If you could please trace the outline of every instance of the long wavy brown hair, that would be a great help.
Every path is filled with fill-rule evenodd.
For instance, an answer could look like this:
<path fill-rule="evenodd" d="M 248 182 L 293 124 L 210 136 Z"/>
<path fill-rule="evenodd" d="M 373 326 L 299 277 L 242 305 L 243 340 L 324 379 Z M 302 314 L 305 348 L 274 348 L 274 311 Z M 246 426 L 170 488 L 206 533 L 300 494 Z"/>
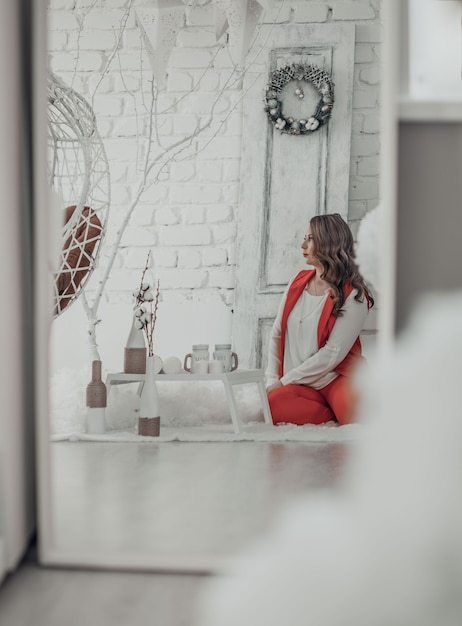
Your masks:
<path fill-rule="evenodd" d="M 334 305 L 332 313 L 337 316 L 341 316 L 345 299 L 344 287 L 348 280 L 357 292 L 355 299 L 361 303 L 367 296 L 369 309 L 374 305 L 374 300 L 363 278 L 355 261 L 354 242 L 352 233 L 348 225 L 338 213 L 314 216 L 310 221 L 314 247 L 314 253 L 324 270 L 320 277 L 332 287 Z"/>

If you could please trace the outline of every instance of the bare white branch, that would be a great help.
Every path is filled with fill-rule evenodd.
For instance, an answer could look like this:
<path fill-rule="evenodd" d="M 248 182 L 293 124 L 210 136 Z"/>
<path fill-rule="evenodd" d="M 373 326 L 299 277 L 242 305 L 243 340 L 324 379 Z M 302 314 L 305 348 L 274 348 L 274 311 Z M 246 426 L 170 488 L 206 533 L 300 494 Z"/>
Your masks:
<path fill-rule="evenodd" d="M 121 19 L 114 47 L 108 58 L 94 89 L 91 98 L 92 104 L 103 79 L 113 61 L 117 57 L 120 76 L 128 94 L 132 97 L 135 113 L 137 132 L 137 169 L 139 176 L 131 201 L 125 212 L 116 232 L 99 281 L 94 292 L 92 305 L 88 301 L 86 287 L 81 291 L 82 302 L 88 321 L 90 348 L 94 359 L 98 353 L 96 337 L 97 313 L 104 290 L 118 252 L 123 234 L 133 213 L 147 189 L 158 182 L 161 175 L 171 163 L 186 160 L 200 153 L 216 138 L 231 115 L 240 105 L 247 92 L 258 78 L 258 74 L 244 89 L 240 86 L 240 82 L 252 67 L 264 46 L 264 42 L 257 46 L 257 35 L 252 42 L 246 59 L 254 59 L 248 62 L 246 69 L 233 64 L 230 73 L 221 89 L 216 93 L 207 116 L 198 122 L 194 130 L 168 145 L 163 144 L 160 134 L 160 123 L 168 113 L 172 114 L 174 109 L 198 90 L 203 79 L 214 66 L 217 56 L 226 44 L 217 44 L 210 62 L 188 92 L 178 97 L 174 103 L 160 110 L 158 108 L 158 91 L 152 79 L 149 99 L 146 103 L 143 85 L 143 57 L 140 37 L 140 92 L 145 113 L 141 118 L 137 104 L 137 95 L 127 87 L 120 59 L 120 46 L 134 0 L 130 1 Z M 220 120 L 206 142 L 192 152 L 188 151 L 193 146 L 196 139 L 210 129 L 215 118 L 216 107 L 237 84 L 240 90 L 240 95 Z M 79 38 L 85 18 L 96 4 L 96 0 L 79 17 Z M 146 122 L 148 130 L 146 137 L 142 136 L 140 128 L 145 126 L 140 121 Z M 152 157 L 153 144 L 162 149 Z M 153 314 L 157 314 L 157 308 L 159 292 L 157 284 L 156 306 Z M 278 6 L 281 12 L 285 0 Z M 278 20 L 276 14 L 273 24 Z M 77 71 L 77 61 L 74 76 Z"/>

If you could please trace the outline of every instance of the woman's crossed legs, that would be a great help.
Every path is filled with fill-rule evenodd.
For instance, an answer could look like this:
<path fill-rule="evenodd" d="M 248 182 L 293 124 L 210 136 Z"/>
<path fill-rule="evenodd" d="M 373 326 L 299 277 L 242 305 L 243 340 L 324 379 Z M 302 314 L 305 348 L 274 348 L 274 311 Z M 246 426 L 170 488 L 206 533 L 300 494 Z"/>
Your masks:
<path fill-rule="evenodd" d="M 297 425 L 310 424 L 319 424 L 334 420 L 342 424 L 352 422 L 353 405 L 351 385 L 351 380 L 343 376 L 339 376 L 323 389 L 316 389 L 303 385 L 291 384 L 280 387 L 272 391 L 267 395 L 274 424 L 283 423 L 292 423 Z"/>

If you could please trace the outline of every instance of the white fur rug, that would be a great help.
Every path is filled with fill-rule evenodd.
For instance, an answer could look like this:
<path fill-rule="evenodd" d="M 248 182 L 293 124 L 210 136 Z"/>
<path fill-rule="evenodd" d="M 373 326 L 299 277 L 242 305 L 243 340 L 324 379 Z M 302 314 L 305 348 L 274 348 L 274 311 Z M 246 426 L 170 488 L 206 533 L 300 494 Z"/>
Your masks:
<path fill-rule="evenodd" d="M 168 427 L 161 426 L 160 437 L 139 436 L 134 428 L 127 430 L 112 430 L 100 435 L 92 435 L 78 431 L 56 434 L 52 435 L 52 441 L 96 441 L 140 443 L 183 442 L 229 442 L 244 441 L 267 442 L 341 442 L 356 441 L 363 438 L 366 432 L 366 427 L 358 424 L 340 426 L 333 422 L 323 425 L 315 426 L 311 425 L 301 426 L 287 425 L 273 426 L 262 423 L 245 424 L 241 433 L 234 433 L 231 425 L 224 425 L 218 424 L 184 427 Z"/>
<path fill-rule="evenodd" d="M 206 381 L 193 384 L 186 382 L 158 382 L 159 403 L 163 427 L 179 429 L 202 426 L 219 425 L 230 426 L 231 419 L 224 389 L 220 381 Z M 66 370 L 62 369 L 54 375 L 51 382 L 51 431 L 53 435 L 76 433 L 85 433 L 86 405 L 85 407 L 86 387 L 88 380 L 88 371 Z M 106 412 L 106 428 L 108 432 L 119 431 L 135 434 L 139 407 L 138 384 L 114 386 L 108 396 Z M 243 385 L 236 388 L 235 394 L 241 421 L 246 424 L 264 421 L 256 387 L 252 385 Z"/>
<path fill-rule="evenodd" d="M 104 441 L 156 443 L 167 441 L 311 441 L 316 442 L 353 441 L 363 437 L 365 427 L 359 424 L 340 426 L 334 422 L 319 426 L 310 425 L 299 427 L 292 425 L 271 426 L 264 423 L 258 391 L 254 385 L 243 385 L 235 390 L 242 427 L 242 433 L 234 433 L 228 405 L 223 386 L 219 381 L 199 382 L 193 385 L 183 382 L 158 383 L 161 418 L 161 437 L 146 437 L 137 435 L 137 417 L 139 413 L 139 397 L 136 392 L 138 384 L 115 386 L 109 394 L 105 417 L 107 432 L 103 435 L 86 435 L 86 424 L 85 389 L 89 372 L 62 370 L 53 379 L 51 389 L 51 419 L 50 428 L 53 441 Z"/>

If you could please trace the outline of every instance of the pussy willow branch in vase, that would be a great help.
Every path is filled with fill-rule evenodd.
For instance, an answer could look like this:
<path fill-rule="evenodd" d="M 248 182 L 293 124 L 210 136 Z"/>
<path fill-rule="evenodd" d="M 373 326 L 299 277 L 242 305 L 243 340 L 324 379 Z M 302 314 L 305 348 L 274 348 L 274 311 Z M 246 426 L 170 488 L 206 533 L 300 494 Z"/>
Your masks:
<path fill-rule="evenodd" d="M 149 250 L 145 267 L 142 275 L 139 289 L 133 292 L 136 302 L 134 313 L 135 317 L 135 326 L 139 329 L 144 331 L 147 339 L 148 347 L 148 356 L 154 356 L 153 341 L 155 326 L 156 322 L 160 290 L 160 283 L 157 279 L 155 295 L 152 290 L 152 285 L 144 280 L 149 264 L 150 254 Z"/>

